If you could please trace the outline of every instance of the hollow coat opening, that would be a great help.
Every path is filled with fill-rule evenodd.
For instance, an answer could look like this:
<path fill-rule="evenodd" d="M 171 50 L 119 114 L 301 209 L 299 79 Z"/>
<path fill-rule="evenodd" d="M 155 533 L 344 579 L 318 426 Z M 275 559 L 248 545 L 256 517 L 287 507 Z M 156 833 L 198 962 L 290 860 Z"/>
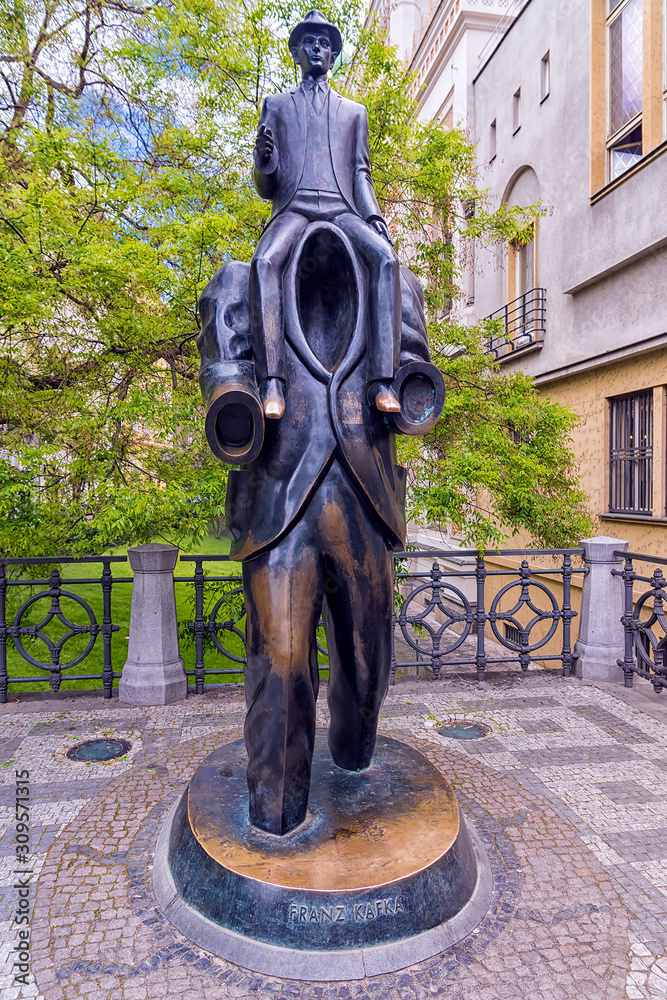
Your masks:
<path fill-rule="evenodd" d="M 343 240 L 333 231 L 323 228 L 314 232 L 303 244 L 296 270 L 296 299 L 298 316 L 304 336 L 314 354 L 326 369 L 334 372 L 344 358 L 354 331 L 358 307 L 358 293 L 353 266 Z"/>

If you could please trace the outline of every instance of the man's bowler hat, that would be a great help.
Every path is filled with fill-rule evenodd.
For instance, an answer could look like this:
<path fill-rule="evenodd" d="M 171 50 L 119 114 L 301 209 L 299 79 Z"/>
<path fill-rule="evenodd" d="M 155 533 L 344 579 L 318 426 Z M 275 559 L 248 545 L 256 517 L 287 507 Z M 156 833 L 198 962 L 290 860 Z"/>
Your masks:
<path fill-rule="evenodd" d="M 308 31 L 326 31 L 330 38 L 333 51 L 340 53 L 342 50 L 342 40 L 340 32 L 336 26 L 329 22 L 319 10 L 315 9 L 310 11 L 305 15 L 304 20 L 297 24 L 293 29 L 289 37 L 289 44 L 290 50 L 298 46 L 303 34 Z"/>

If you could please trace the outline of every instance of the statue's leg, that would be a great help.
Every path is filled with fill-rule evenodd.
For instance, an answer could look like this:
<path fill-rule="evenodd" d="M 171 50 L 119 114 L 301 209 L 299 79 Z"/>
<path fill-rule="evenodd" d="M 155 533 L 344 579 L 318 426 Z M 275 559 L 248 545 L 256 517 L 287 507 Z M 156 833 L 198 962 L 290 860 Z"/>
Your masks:
<path fill-rule="evenodd" d="M 335 764 L 347 770 L 360 770 L 369 766 L 374 750 L 380 709 L 389 685 L 391 662 L 393 581 L 393 558 L 382 533 L 367 511 L 341 468 L 335 463 L 328 477 L 328 482 L 337 477 L 335 496 L 323 511 L 321 540 L 326 559 L 327 575 L 325 582 L 327 634 L 330 668 L 327 697 L 330 711 L 329 743 Z"/>
<path fill-rule="evenodd" d="M 248 758 L 249 815 L 252 824 L 273 834 L 282 835 L 299 825 L 306 817 L 315 729 L 315 708 L 319 676 L 312 655 L 322 604 L 324 569 L 322 555 L 313 544 L 309 511 L 277 546 L 242 563 L 247 625 L 247 658 L 245 681 L 247 711 L 244 732 Z"/>
<path fill-rule="evenodd" d="M 399 262 L 393 247 L 366 222 L 351 212 L 338 217 L 335 222 L 350 238 L 356 250 L 368 268 L 369 276 L 368 304 L 369 308 L 369 350 L 367 372 L 368 381 L 391 381 L 399 366 L 401 333 L 402 305 Z"/>
<path fill-rule="evenodd" d="M 267 378 L 284 378 L 284 346 L 282 300 L 282 276 L 293 246 L 308 222 L 306 217 L 297 213 L 286 211 L 271 222 L 260 238 L 251 264 L 249 290 L 251 330 L 253 345 L 256 377 L 258 384 Z"/>

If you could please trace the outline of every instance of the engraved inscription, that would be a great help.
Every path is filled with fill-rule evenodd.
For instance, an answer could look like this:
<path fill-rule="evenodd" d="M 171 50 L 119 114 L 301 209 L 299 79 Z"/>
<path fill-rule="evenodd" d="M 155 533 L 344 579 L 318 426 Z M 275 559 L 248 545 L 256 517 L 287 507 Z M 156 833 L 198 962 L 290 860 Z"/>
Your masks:
<path fill-rule="evenodd" d="M 385 916 L 392 916 L 405 910 L 401 898 L 397 896 L 355 904 L 351 907 L 343 905 L 319 906 L 314 906 L 292 903 L 289 907 L 289 920 L 298 923 L 326 923 L 347 922 L 348 920 L 365 921 Z"/>

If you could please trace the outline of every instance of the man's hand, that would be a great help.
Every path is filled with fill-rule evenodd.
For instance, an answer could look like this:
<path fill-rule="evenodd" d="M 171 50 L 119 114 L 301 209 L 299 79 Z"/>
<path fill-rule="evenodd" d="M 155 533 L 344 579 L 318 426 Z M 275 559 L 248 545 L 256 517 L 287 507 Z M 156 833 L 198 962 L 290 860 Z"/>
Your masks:
<path fill-rule="evenodd" d="M 370 222 L 371 227 L 389 243 L 393 247 L 394 245 L 390 235 L 386 224 L 384 220 L 379 218 L 373 218 Z"/>
<path fill-rule="evenodd" d="M 263 124 L 259 126 L 255 146 L 256 155 L 261 164 L 266 164 L 270 159 L 274 149 L 274 142 L 272 130 Z"/>

